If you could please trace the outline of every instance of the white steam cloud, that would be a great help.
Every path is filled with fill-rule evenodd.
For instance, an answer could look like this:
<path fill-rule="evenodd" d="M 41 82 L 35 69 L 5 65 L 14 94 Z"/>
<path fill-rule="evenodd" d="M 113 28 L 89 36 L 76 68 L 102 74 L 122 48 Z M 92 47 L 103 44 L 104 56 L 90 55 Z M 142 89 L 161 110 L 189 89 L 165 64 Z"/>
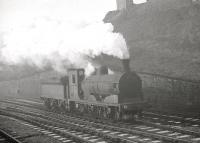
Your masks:
<path fill-rule="evenodd" d="M 3 45 L 1 48 L 1 60 L 10 64 L 20 64 L 25 62 L 43 68 L 46 64 L 50 64 L 56 71 L 61 71 L 72 65 L 76 67 L 85 68 L 87 74 L 90 74 L 94 69 L 88 58 L 92 58 L 103 53 L 117 57 L 121 59 L 125 58 L 129 58 L 129 53 L 124 39 L 122 35 L 118 33 L 113 33 L 113 28 L 112 24 L 105 24 L 102 20 L 107 11 L 115 9 L 115 0 L 111 2 L 104 0 L 58 0 L 60 1 L 53 0 L 9 0 L 15 3 L 17 1 L 22 3 L 15 5 L 15 12 L 10 9 L 10 11 L 5 11 L 0 16 L 3 16 L 5 22 L 0 25 L 4 30 L 0 32 L 4 33 L 2 37 Z M 5 0 L 1 0 L 4 1 L 4 7 L 7 4 Z M 27 7 L 22 7 L 26 4 Z M 29 1 L 29 3 L 24 2 Z"/>

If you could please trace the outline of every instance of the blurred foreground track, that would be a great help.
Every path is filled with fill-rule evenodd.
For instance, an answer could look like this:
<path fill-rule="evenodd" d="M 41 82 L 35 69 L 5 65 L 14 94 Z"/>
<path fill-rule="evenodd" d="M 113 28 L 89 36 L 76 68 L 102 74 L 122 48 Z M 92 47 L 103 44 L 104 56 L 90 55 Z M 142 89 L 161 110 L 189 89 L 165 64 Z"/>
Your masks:
<path fill-rule="evenodd" d="M 22 142 L 16 139 L 16 138 L 2 130 L 1 128 L 0 131 L 0 142 L 3 143 L 22 143 Z"/>

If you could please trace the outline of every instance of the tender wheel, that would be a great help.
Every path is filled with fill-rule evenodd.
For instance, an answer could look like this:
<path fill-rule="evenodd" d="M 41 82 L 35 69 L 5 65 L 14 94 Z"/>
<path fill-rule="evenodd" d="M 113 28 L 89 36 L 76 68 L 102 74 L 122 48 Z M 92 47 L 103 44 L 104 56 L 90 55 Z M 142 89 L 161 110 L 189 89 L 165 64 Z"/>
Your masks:
<path fill-rule="evenodd" d="M 51 109 L 51 107 L 50 100 L 48 99 L 44 99 L 44 105 L 45 105 L 47 109 Z"/>

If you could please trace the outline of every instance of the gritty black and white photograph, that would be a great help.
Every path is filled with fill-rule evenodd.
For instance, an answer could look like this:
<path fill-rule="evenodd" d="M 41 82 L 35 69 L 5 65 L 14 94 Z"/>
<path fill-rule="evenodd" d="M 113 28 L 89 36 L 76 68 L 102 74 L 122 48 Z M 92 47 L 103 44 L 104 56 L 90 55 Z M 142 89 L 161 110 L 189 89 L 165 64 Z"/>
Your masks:
<path fill-rule="evenodd" d="M 200 143 L 200 0 L 0 0 L 0 143 Z"/>

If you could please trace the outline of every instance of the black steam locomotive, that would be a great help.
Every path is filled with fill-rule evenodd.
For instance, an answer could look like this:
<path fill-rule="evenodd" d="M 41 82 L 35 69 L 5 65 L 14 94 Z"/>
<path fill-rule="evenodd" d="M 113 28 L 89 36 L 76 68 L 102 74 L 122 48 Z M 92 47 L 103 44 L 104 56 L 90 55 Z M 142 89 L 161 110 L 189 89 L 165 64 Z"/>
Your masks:
<path fill-rule="evenodd" d="M 47 107 L 51 109 L 57 109 L 66 110 L 74 113 L 85 114 L 89 114 L 93 116 L 107 118 L 116 119 L 114 120 L 128 119 L 132 118 L 143 110 L 144 104 L 142 90 L 142 82 L 139 76 L 134 72 L 130 70 L 129 65 L 129 59 L 123 60 L 125 72 L 122 74 L 108 74 L 108 70 L 106 67 L 102 67 L 97 70 L 96 73 L 88 77 L 85 78 L 84 69 L 68 69 L 68 75 L 64 77 L 59 81 L 43 81 L 41 85 L 41 98 L 44 102 Z"/>

